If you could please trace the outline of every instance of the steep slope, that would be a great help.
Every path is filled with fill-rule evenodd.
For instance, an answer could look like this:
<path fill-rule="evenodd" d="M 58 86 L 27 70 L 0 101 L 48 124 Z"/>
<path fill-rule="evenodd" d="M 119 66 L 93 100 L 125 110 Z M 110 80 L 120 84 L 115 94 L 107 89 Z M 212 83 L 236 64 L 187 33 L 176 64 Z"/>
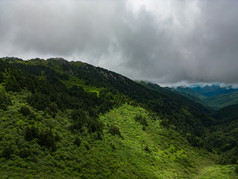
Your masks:
<path fill-rule="evenodd" d="M 97 132 L 91 133 L 85 128 L 81 131 L 69 129 L 73 122 L 69 117 L 67 113 L 62 112 L 58 112 L 54 118 L 43 112 L 30 107 L 25 101 L 27 94 L 23 93 L 22 95 L 16 95 L 12 96 L 13 105 L 9 106 L 7 111 L 0 110 L 1 118 L 1 143 L 0 148 L 2 155 L 0 162 L 0 175 L 4 177 L 22 177 L 26 178 L 35 176 L 47 178 L 77 177 L 88 178 L 134 178 L 138 177 L 145 178 L 169 178 L 184 177 L 188 178 L 197 174 L 200 166 L 213 165 L 213 156 L 204 150 L 196 148 L 190 146 L 188 142 L 178 133 L 172 129 L 167 129 L 160 124 L 162 120 L 156 119 L 147 111 L 141 107 L 137 107 L 126 104 L 100 116 L 99 121 L 103 122 L 103 129 L 99 137 Z M 27 106 L 36 117 L 33 120 L 31 116 L 24 116 L 20 111 L 22 105 Z M 141 123 L 140 116 L 147 122 Z"/>
<path fill-rule="evenodd" d="M 204 102 L 208 97 L 202 95 L 196 92 L 192 89 L 187 87 L 178 87 L 170 89 L 173 90 L 173 91 L 178 93 L 178 94 L 182 95 L 195 102 L 196 103 L 200 104 L 206 107 L 208 107 L 208 105 Z"/>
<path fill-rule="evenodd" d="M 211 144 L 215 149 L 216 147 L 221 154 L 222 154 L 222 158 L 220 162 L 221 163 L 237 163 L 238 159 L 238 144 L 237 140 L 238 136 L 238 105 L 232 105 L 218 111 L 213 114 L 213 116 L 216 120 L 216 125 L 215 125 L 211 128 L 211 132 L 209 136 L 209 140 Z"/>
<path fill-rule="evenodd" d="M 181 94 L 181 93 L 176 90 L 169 88 L 165 88 L 161 87 L 157 84 L 149 82 L 145 82 L 141 81 L 142 82 L 138 82 L 144 86 L 149 88 L 152 89 L 157 92 L 164 93 L 170 96 L 175 96 L 179 98 L 181 103 L 183 103 L 183 102 L 189 105 L 190 106 L 194 106 L 200 110 L 198 111 L 204 112 L 206 113 L 210 111 L 210 109 L 203 105 L 198 102 L 195 101 L 186 96 Z M 190 90 L 185 88 L 184 90 L 183 90 L 181 87 L 181 91 L 189 91 Z M 203 97 L 202 95 L 199 96 Z M 185 96 L 186 98 L 182 97 Z M 196 93 L 195 91 L 194 93 Z"/>
<path fill-rule="evenodd" d="M 80 62 L 69 62 L 63 59 L 51 59 L 47 60 L 37 59 L 26 61 L 15 58 L 2 58 L 0 64 L 0 176 L 17 178 L 22 177 L 30 178 L 37 177 L 49 178 L 70 177 L 95 178 L 134 178 L 138 177 L 143 178 L 191 178 L 199 173 L 200 169 L 214 164 L 218 156 L 210 153 L 206 149 L 212 150 L 205 139 L 208 128 L 215 121 L 206 114 L 206 109 L 199 105 L 167 89 L 151 85 L 156 89 L 140 84 L 113 72 Z"/>
<path fill-rule="evenodd" d="M 73 84 L 80 86 L 85 89 L 85 86 L 91 86 L 98 92 L 102 90 L 109 91 L 113 94 L 119 93 L 153 111 L 160 115 L 162 117 L 169 119 L 165 122 L 175 125 L 178 130 L 184 133 L 184 135 L 190 134 L 191 138 L 190 140 L 194 141 L 196 136 L 202 137 L 204 134 L 204 127 L 212 124 L 212 119 L 193 104 L 185 98 L 164 88 L 160 91 L 151 90 L 146 87 L 131 80 L 123 76 L 107 70 L 80 62 L 72 62 L 70 63 L 62 59 L 50 59 L 46 61 L 45 60 L 35 59 L 28 62 L 19 60 L 12 64 L 14 66 L 26 72 L 39 76 L 44 75 L 48 81 L 58 86 L 56 88 L 61 88 L 62 84 L 69 86 Z"/>
<path fill-rule="evenodd" d="M 238 119 L 238 104 L 234 105 L 231 105 L 220 110 L 214 113 L 213 116 L 217 121 L 219 123 L 225 123 L 233 121 Z"/>

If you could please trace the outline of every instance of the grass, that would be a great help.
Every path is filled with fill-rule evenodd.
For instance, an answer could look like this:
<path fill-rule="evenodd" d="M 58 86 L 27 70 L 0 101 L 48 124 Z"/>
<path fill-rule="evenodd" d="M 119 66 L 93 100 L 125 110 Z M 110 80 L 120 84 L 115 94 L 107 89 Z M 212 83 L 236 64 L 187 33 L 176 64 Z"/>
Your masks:
<path fill-rule="evenodd" d="M 212 175 L 213 170 L 219 170 L 214 164 L 214 160 L 216 156 L 201 149 L 191 147 L 187 140 L 178 133 L 172 129 L 161 126 L 161 121 L 158 117 L 141 107 L 126 104 L 114 109 L 98 118 L 104 123 L 103 135 L 101 140 L 97 139 L 97 133 L 88 134 L 86 129 L 81 132 L 77 132 L 73 133 L 68 129 L 71 124 L 70 111 L 59 111 L 54 119 L 43 111 L 38 111 L 28 105 L 26 99 L 29 94 L 26 90 L 21 93 L 10 93 L 12 102 L 7 111 L 0 110 L 1 133 L 0 150 L 2 152 L 4 148 L 9 145 L 14 149 L 14 153 L 10 159 L 0 158 L 0 178 L 69 178 L 135 178 L 193 178 L 198 175 L 201 176 Z M 33 125 L 41 130 L 51 128 L 54 134 L 59 133 L 60 141 L 56 143 L 57 149 L 54 153 L 43 146 L 39 146 L 36 139 L 28 142 L 24 140 L 24 130 L 26 126 L 31 126 Z M 28 106 L 36 116 L 35 120 L 30 120 L 18 112 L 22 105 Z M 28 149 L 32 154 L 25 158 L 21 158 L 18 154 L 21 149 L 17 141 L 20 141 L 21 145 Z M 111 126 L 115 126 L 119 131 L 120 135 L 113 135 L 110 131 Z M 139 115 L 143 117 L 147 125 L 135 119 Z M 81 142 L 79 146 L 74 143 L 76 137 L 80 138 Z M 224 175 L 233 176 L 234 173 L 225 173 L 224 169 Z M 208 168 L 211 166 L 215 168 Z"/>
<path fill-rule="evenodd" d="M 115 137 L 114 141 L 111 140 L 111 136 L 105 136 L 106 140 L 112 142 L 115 147 L 120 149 L 120 154 L 122 151 L 121 160 L 126 152 L 127 154 L 125 159 L 128 159 L 128 155 L 139 170 L 144 172 L 144 177 L 168 178 L 183 177 L 188 177 L 197 173 L 198 171 L 196 165 L 206 162 L 207 163 L 212 163 L 211 158 L 207 157 L 209 154 L 205 152 L 189 146 L 188 142 L 176 132 L 170 129 L 167 129 L 160 125 L 160 119 L 154 120 L 154 118 L 143 108 L 131 106 L 126 104 L 121 107 L 113 110 L 109 113 L 101 117 L 106 126 L 115 125 L 119 127 L 121 134 L 125 140 Z M 136 122 L 135 118 L 137 114 L 140 114 L 147 119 L 149 125 L 143 131 L 143 126 L 138 122 Z"/>
<path fill-rule="evenodd" d="M 236 173 L 235 172 L 235 166 L 237 165 L 212 165 L 214 166 L 209 166 L 205 167 L 201 170 L 199 174 L 196 178 L 197 179 L 234 179 L 238 178 L 238 174 Z"/>

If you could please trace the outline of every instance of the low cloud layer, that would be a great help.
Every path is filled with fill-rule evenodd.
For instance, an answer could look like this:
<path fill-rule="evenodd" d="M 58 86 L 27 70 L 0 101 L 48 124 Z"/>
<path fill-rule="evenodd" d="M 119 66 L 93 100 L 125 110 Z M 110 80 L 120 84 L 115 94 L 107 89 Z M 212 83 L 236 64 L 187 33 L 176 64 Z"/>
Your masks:
<path fill-rule="evenodd" d="M 59 56 L 71 60 L 79 60 L 109 69 L 138 80 L 147 80 L 159 83 L 177 83 L 183 81 L 190 83 L 207 82 L 238 83 L 238 0 L 218 0 L 214 1 L 208 0 L 122 0 L 118 1 L 114 0 L 44 0 L 0 0 L 0 56 L 15 56 L 27 59 L 37 57 L 45 58 Z"/>

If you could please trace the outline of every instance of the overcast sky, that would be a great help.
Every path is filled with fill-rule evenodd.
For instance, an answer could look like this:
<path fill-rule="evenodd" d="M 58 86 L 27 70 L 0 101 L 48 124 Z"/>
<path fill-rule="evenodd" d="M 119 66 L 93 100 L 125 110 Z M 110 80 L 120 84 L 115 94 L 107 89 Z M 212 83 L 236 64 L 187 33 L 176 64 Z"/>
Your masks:
<path fill-rule="evenodd" d="M 238 83 L 238 0 L 233 0 L 0 0 L 0 57 L 13 56 L 25 59 L 36 58 L 63 57 L 69 60 L 78 60 L 115 71 L 136 80 L 147 80 L 163 84 L 186 82 L 190 83 L 201 82 L 209 82 Z"/>

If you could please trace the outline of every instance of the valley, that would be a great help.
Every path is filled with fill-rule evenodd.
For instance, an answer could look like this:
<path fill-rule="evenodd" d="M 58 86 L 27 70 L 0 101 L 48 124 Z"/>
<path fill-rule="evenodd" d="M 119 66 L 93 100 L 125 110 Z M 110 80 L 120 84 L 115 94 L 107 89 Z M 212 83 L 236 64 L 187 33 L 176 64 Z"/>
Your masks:
<path fill-rule="evenodd" d="M 218 110 L 227 107 L 231 105 L 238 104 L 238 94 L 237 89 L 228 88 L 228 89 L 224 87 L 212 86 L 211 87 L 207 86 L 206 86 L 203 92 L 202 88 L 200 89 L 197 87 L 193 89 L 192 87 L 178 87 L 174 89 L 171 89 L 178 93 L 192 100 L 193 101 L 209 108 L 212 110 Z"/>

